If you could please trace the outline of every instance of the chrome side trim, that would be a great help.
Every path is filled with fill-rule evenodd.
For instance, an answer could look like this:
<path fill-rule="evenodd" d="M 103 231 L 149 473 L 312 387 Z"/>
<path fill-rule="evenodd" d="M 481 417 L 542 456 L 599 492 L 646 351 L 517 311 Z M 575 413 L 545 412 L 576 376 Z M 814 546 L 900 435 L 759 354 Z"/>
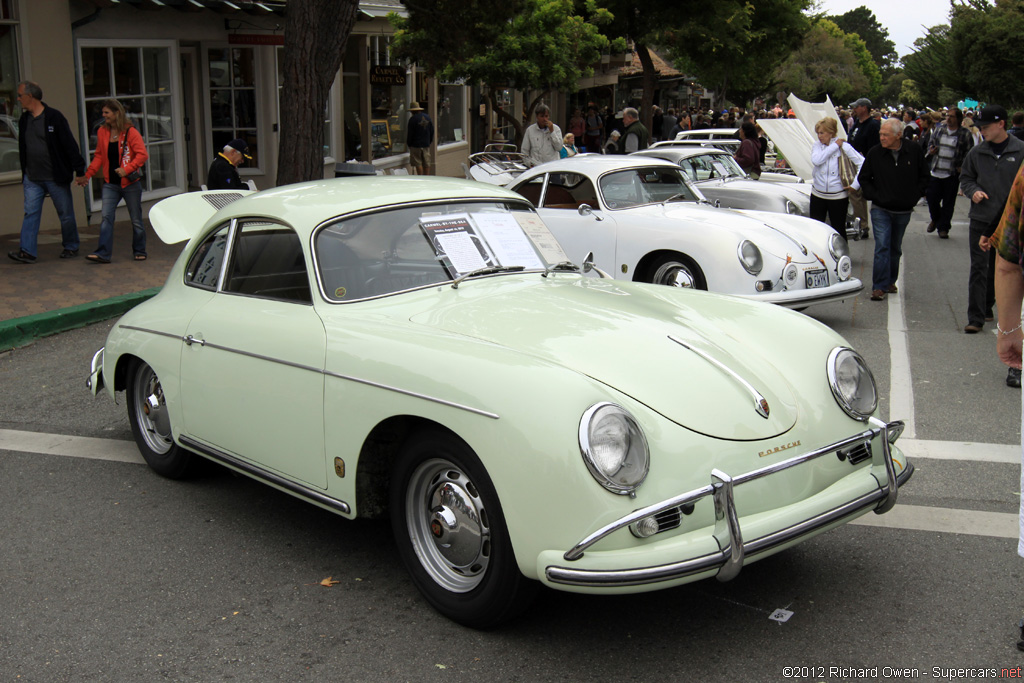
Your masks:
<path fill-rule="evenodd" d="M 886 466 L 887 480 L 883 488 L 880 481 L 879 496 L 886 495 L 886 511 L 895 503 L 897 486 L 893 485 L 896 480 L 891 454 L 887 439 L 889 430 L 901 427 L 903 423 L 899 421 L 887 424 L 873 417 L 875 427 L 820 448 L 764 467 L 731 477 L 717 470 L 712 471 L 712 483 L 637 510 L 603 526 L 587 536 L 564 554 L 564 559 L 571 561 L 579 560 L 587 549 L 618 530 L 626 528 L 646 517 L 658 514 L 672 508 L 693 503 L 710 495 L 715 495 L 715 476 L 723 483 L 728 478 L 733 487 L 771 475 L 856 444 L 869 442 L 881 435 L 886 445 L 880 449 L 873 449 L 873 464 Z M 724 533 L 720 538 L 720 530 L 716 524 L 716 535 L 721 546 Z M 723 504 L 731 503 L 731 496 L 722 498 Z M 890 496 L 893 504 L 888 504 Z"/>
<path fill-rule="evenodd" d="M 324 371 L 325 375 L 374 387 L 420 399 L 436 403 L 493 419 L 500 419 L 499 415 L 494 413 L 462 404 L 380 383 L 355 377 L 329 371 Z"/>
<path fill-rule="evenodd" d="M 719 568 L 720 579 L 730 558 L 728 552 L 724 550 L 688 560 L 663 565 L 619 570 L 581 570 L 555 566 L 545 568 L 545 577 L 553 583 L 598 588 L 643 585 L 679 579 Z M 821 528 L 855 514 L 884 497 L 885 493 L 879 489 L 793 526 L 743 544 L 744 558 L 751 558 L 780 545 L 796 540 Z M 913 474 L 913 465 L 909 463 L 899 480 L 900 486 Z"/>
<path fill-rule="evenodd" d="M 444 399 L 356 377 L 333 372 L 315 367 L 275 358 L 251 352 L 216 344 L 189 336 L 185 337 L 175 334 L 121 324 L 120 328 L 150 333 L 179 340 L 188 345 L 197 344 L 204 347 L 241 355 L 316 373 L 335 378 L 362 384 L 397 393 L 461 410 L 492 419 L 501 419 L 498 414 Z"/>
<path fill-rule="evenodd" d="M 678 338 L 668 334 L 669 339 L 694 353 L 719 369 L 732 378 L 751 394 L 753 398 L 756 412 L 764 418 L 768 419 L 770 410 L 766 399 L 748 382 L 732 369 L 704 352 L 691 346 Z"/>
<path fill-rule="evenodd" d="M 330 497 L 318 490 L 296 483 L 277 474 L 257 467 L 215 448 L 204 445 L 186 436 L 181 436 L 179 440 L 183 446 L 198 453 L 203 456 L 230 466 L 253 478 L 272 484 L 285 490 L 292 494 L 326 506 L 330 508 L 347 514 L 351 512 L 350 506 L 343 501 Z"/>

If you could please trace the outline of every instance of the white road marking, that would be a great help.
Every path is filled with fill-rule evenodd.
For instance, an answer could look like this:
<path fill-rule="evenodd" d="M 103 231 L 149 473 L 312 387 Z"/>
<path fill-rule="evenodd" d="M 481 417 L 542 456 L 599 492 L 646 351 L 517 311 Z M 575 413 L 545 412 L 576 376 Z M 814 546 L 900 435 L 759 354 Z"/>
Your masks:
<path fill-rule="evenodd" d="M 1013 445 L 944 441 L 922 440 L 900 438 L 897 442 L 897 446 L 913 461 L 920 459 L 933 459 L 1014 464 L 1020 464 L 1022 459 L 1021 446 Z"/>
<path fill-rule="evenodd" d="M 881 515 L 870 513 L 855 520 L 850 524 L 897 529 L 925 531 L 1017 539 L 1019 532 L 1017 513 L 1003 513 L 897 504 L 893 509 Z"/>
<path fill-rule="evenodd" d="M 145 464 L 134 441 L 72 436 L 0 429 L 0 450 L 4 450 L 131 463 Z"/>
<path fill-rule="evenodd" d="M 902 299 L 902 292 L 904 288 L 904 279 L 902 271 L 897 281 L 897 293 L 887 295 L 888 311 L 887 325 L 890 347 L 890 399 L 889 414 L 891 418 L 897 416 L 905 422 L 904 436 L 912 440 L 916 435 L 913 388 L 911 375 L 907 327 Z"/>

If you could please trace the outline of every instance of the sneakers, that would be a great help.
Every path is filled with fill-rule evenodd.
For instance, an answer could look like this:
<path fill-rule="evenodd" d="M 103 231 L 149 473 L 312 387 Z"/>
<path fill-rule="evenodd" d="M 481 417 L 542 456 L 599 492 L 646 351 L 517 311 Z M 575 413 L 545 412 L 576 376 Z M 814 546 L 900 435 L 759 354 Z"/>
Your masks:
<path fill-rule="evenodd" d="M 77 257 L 78 253 L 78 250 L 64 249 L 58 258 L 65 259 Z"/>
<path fill-rule="evenodd" d="M 975 334 L 981 332 L 983 325 L 969 324 L 964 327 L 964 332 L 968 334 Z"/>
<path fill-rule="evenodd" d="M 19 251 L 14 251 L 8 252 L 8 257 L 15 261 L 26 264 L 32 264 L 37 261 L 37 257 L 30 254 L 22 249 L 17 250 Z"/>
<path fill-rule="evenodd" d="M 1013 388 L 1021 388 L 1021 377 L 1022 373 L 1021 369 L 1015 368 L 1009 368 L 1007 376 L 1005 381 L 1007 386 Z"/>
<path fill-rule="evenodd" d="M 877 289 L 872 291 L 870 298 L 873 301 L 880 301 L 884 299 L 886 295 L 886 291 L 879 289 Z"/>

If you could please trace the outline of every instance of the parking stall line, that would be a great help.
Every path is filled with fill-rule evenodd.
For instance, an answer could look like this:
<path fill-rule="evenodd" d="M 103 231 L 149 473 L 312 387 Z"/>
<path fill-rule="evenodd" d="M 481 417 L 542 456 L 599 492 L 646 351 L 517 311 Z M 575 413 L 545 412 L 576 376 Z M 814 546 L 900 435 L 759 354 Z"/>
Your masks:
<path fill-rule="evenodd" d="M 1018 539 L 1018 513 L 1004 513 L 948 508 L 907 505 L 897 503 L 893 509 L 881 515 L 867 514 L 851 522 L 852 525 L 867 526 L 894 529 L 924 531 L 1014 539 Z"/>
<path fill-rule="evenodd" d="M 0 429 L 0 450 L 13 451 L 139 464 L 145 464 L 134 441 L 130 441 L 52 434 L 14 430 Z"/>
<path fill-rule="evenodd" d="M 904 277 L 902 272 L 897 281 L 897 293 L 887 295 L 887 326 L 890 349 L 890 402 L 889 411 L 890 419 L 902 419 L 905 424 L 904 436 L 909 439 L 915 438 L 916 431 L 913 390 L 907 334 L 907 327 L 902 297 L 904 286 Z"/>

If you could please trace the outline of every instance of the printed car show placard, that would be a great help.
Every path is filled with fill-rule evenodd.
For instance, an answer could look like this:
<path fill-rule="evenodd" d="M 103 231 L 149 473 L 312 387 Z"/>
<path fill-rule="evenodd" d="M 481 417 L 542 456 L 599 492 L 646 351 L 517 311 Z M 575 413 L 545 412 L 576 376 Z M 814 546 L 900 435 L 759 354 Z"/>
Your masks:
<path fill-rule="evenodd" d="M 431 241 L 438 255 L 446 256 L 454 272 L 451 277 L 456 277 L 494 264 L 493 260 L 482 240 L 471 224 L 467 213 L 458 213 L 431 217 L 427 219 L 421 219 L 420 224 L 424 232 Z"/>
<path fill-rule="evenodd" d="M 503 266 L 523 266 L 527 269 L 543 269 L 544 265 L 541 261 L 528 238 L 514 216 L 508 213 L 488 212 L 477 212 L 470 215 L 475 225 Z"/>
<path fill-rule="evenodd" d="M 516 212 L 514 215 L 516 220 L 540 252 L 544 259 L 550 264 L 556 264 L 570 260 L 548 228 L 538 216 L 530 213 Z"/>

